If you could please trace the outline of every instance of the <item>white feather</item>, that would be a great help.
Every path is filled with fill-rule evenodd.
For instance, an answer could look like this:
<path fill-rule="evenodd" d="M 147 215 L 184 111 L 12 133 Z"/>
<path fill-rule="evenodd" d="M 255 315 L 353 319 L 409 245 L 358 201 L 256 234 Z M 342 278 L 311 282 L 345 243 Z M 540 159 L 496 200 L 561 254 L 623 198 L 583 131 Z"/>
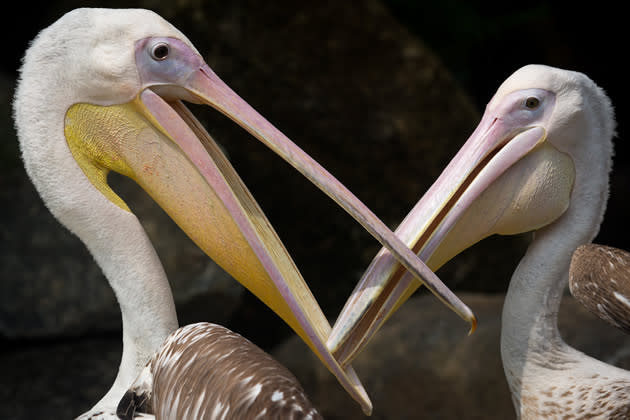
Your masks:
<path fill-rule="evenodd" d="M 168 334 L 178 327 L 171 291 L 162 266 L 154 249 L 136 217 L 113 204 L 91 184 L 72 157 L 64 136 L 64 117 L 70 105 L 83 102 L 103 105 L 128 102 L 141 88 L 135 66 L 134 43 L 138 39 L 157 34 L 186 40 L 185 36 L 155 13 L 145 10 L 78 9 L 66 14 L 38 35 L 25 54 L 14 101 L 14 114 L 22 155 L 27 172 L 46 205 L 55 217 L 84 242 L 110 282 L 121 307 L 123 324 L 123 354 L 118 374 L 112 387 L 92 411 L 115 407 L 124 392 Z"/>

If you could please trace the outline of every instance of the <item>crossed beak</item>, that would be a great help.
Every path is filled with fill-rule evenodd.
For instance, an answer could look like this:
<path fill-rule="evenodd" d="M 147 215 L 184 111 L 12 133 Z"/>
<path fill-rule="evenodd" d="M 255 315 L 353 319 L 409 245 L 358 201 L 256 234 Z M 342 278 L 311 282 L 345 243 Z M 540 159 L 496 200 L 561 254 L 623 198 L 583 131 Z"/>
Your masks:
<path fill-rule="evenodd" d="M 181 101 L 185 100 L 209 105 L 229 117 L 287 161 L 346 210 L 383 244 L 409 270 L 464 319 L 473 322 L 474 317 L 469 309 L 436 277 L 434 273 L 343 185 L 252 108 L 219 79 L 198 54 L 192 52 L 168 69 L 169 83 L 155 83 L 151 68 L 138 68 L 144 83 L 139 93 L 130 102 L 105 106 L 82 103 L 71 106 L 66 112 L 65 133 L 68 144 L 77 162 L 94 186 L 123 210 L 129 211 L 127 205 L 107 185 L 107 172 L 113 170 L 134 179 L 152 197 L 204 252 L 273 310 L 306 342 L 366 413 L 371 412 L 371 403 L 353 368 L 339 364 L 325 345 L 332 328 L 281 241 L 262 211 L 216 143 Z M 140 44 L 138 54 L 147 49 Z"/>
<path fill-rule="evenodd" d="M 552 222 L 567 209 L 575 175 L 573 160 L 546 141 L 547 133 L 543 124 L 524 125 L 489 106 L 479 125 L 439 177 L 398 227 L 396 233 L 431 269 L 436 270 L 460 252 L 491 234 L 513 234 L 533 230 Z M 365 346 L 380 327 L 420 285 L 392 256 L 384 247 L 374 259 L 350 297 L 335 324 L 327 346 L 342 365 L 350 363 Z"/>

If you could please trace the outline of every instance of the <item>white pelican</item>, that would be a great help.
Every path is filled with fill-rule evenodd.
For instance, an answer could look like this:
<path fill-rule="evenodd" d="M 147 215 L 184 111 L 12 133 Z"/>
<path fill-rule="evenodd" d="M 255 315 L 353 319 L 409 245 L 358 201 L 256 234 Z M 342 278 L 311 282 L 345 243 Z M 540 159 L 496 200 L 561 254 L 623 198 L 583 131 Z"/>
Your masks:
<path fill-rule="evenodd" d="M 209 105 L 224 113 L 290 163 L 349 212 L 382 243 L 389 248 L 446 303 L 474 325 L 474 315 L 389 229 L 337 180 L 249 106 L 216 76 L 184 34 L 154 13 L 146 10 L 77 9 L 64 15 L 35 38 L 25 54 L 14 101 L 14 116 L 26 171 L 51 213 L 85 243 L 113 288 L 121 308 L 123 328 L 123 354 L 118 374 L 112 387 L 91 412 L 114 409 L 124 392 L 177 323 L 171 292 L 161 264 L 142 227 L 122 199 L 107 186 L 107 175 L 110 169 L 131 177 L 151 195 L 201 249 L 270 307 L 296 331 L 367 413 L 371 410 L 369 399 L 351 367 L 341 368 L 324 345 L 331 327 L 266 217 L 214 141 L 180 100 Z"/>
<path fill-rule="evenodd" d="M 594 314 L 626 333 L 630 333 L 630 253 L 620 249 L 608 246 L 595 244 L 585 244 L 578 247 L 572 256 L 569 274 L 569 286 L 572 295 Z"/>
<path fill-rule="evenodd" d="M 561 297 L 568 281 L 571 256 L 579 245 L 590 242 L 598 231 L 606 207 L 615 125 L 612 105 L 602 89 L 584 74 L 531 64 L 518 70 L 502 84 L 488 105 L 479 125 L 462 148 L 395 232 L 423 258 L 432 269 L 436 269 L 464 249 L 492 234 L 512 234 L 535 230 L 534 239 L 512 276 L 504 306 L 502 321 L 501 350 L 504 368 L 518 417 L 526 419 L 575 418 L 628 418 L 630 414 L 630 373 L 592 358 L 567 345 L 562 339 L 557 327 L 557 315 Z M 348 363 L 381 324 L 419 285 L 382 249 L 356 289 L 332 333 L 328 346 L 342 363 Z"/>

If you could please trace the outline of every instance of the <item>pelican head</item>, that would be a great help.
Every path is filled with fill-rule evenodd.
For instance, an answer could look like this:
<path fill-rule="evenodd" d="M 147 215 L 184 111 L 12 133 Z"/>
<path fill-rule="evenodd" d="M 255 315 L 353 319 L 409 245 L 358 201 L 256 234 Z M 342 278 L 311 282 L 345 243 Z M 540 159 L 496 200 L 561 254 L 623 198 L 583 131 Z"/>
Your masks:
<path fill-rule="evenodd" d="M 568 221 L 566 214 L 571 212 L 570 222 L 592 226 L 583 241 L 595 235 L 604 212 L 608 189 L 608 175 L 611 167 L 612 141 L 615 126 L 610 100 L 593 81 L 583 74 L 540 65 L 528 65 L 515 72 L 502 84 L 487 106 L 479 125 L 436 181 L 403 221 L 396 232 L 434 271 L 460 252 L 491 234 L 515 234 L 535 230 L 542 236 L 547 227 Z M 419 286 L 388 254 L 387 250 L 381 250 L 364 275 L 334 327 L 328 345 L 342 363 L 349 363 L 381 325 Z M 585 200 L 595 204 L 590 211 L 577 210 Z"/>
<path fill-rule="evenodd" d="M 341 201 L 345 200 L 339 183 L 310 158 L 247 104 L 217 77 L 188 39 L 160 16 L 147 10 L 79 9 L 69 12 L 39 34 L 26 52 L 14 104 L 16 125 L 26 170 L 50 211 L 85 243 L 103 270 L 118 299 L 123 317 L 123 355 L 118 377 L 99 405 L 115 406 L 129 384 L 177 324 L 171 293 L 162 267 L 141 226 L 124 201 L 107 185 L 107 174 L 113 170 L 134 179 L 154 199 L 203 251 L 271 308 L 297 332 L 367 412 L 372 409 L 369 399 L 353 370 L 341 368 L 324 345 L 331 327 L 266 217 L 212 138 L 180 100 L 209 105 L 227 115 L 302 171 L 319 179 L 324 190 L 338 193 Z"/>

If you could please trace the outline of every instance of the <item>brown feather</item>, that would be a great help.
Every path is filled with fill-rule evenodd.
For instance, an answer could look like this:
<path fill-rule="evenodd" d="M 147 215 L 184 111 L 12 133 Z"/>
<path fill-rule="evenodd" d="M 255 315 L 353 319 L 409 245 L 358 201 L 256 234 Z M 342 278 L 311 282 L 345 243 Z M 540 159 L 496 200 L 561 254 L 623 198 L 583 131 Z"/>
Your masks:
<path fill-rule="evenodd" d="M 594 244 L 587 244 L 577 248 L 571 260 L 569 284 L 572 295 L 593 313 L 626 333 L 630 333 L 630 253 L 619 249 L 607 246 Z"/>
<path fill-rule="evenodd" d="M 169 336 L 161 349 L 147 365 L 151 375 L 150 381 L 137 380 L 128 393 L 134 393 L 135 398 L 127 396 L 125 402 L 143 399 L 137 396 L 146 393 L 146 383 L 152 383 L 147 407 L 154 413 L 157 419 L 260 419 L 322 419 L 321 415 L 312 405 L 298 381 L 290 371 L 248 340 L 224 327 L 209 323 L 199 323 L 182 327 Z M 126 414 L 130 411 L 127 405 Z"/>

